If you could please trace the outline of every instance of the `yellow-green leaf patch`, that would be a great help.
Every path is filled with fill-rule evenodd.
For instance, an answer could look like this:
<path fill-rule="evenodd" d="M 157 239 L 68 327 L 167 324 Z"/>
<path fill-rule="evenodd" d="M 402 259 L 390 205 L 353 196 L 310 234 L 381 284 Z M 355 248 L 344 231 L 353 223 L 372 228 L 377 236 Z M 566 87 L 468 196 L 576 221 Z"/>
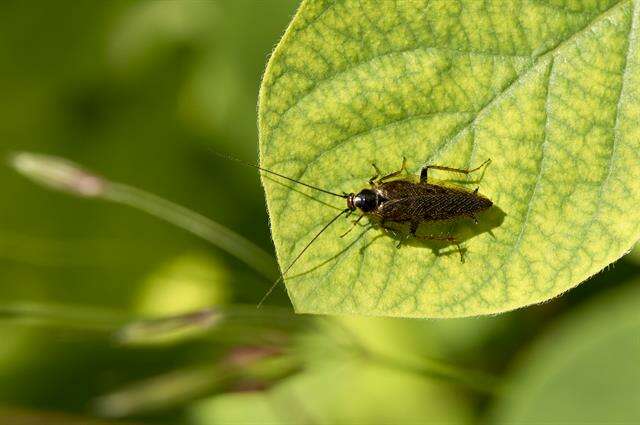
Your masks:
<path fill-rule="evenodd" d="M 479 227 L 464 219 L 444 227 L 464 240 L 465 260 L 428 245 L 413 243 L 396 250 L 395 241 L 381 230 L 359 227 L 344 238 L 337 237 L 352 224 L 340 219 L 310 249 L 284 279 L 296 311 L 307 313 L 344 313 L 422 317 L 455 317 L 496 313 L 547 300 L 575 286 L 627 252 L 640 235 L 640 103 L 639 0 L 603 1 L 536 0 L 363 2 L 345 1 L 304 1 L 270 60 L 262 84 L 259 106 L 260 154 L 262 166 L 335 192 L 354 192 L 366 187 L 373 161 L 385 171 L 396 171 L 404 155 L 413 174 L 427 163 L 466 168 L 493 159 L 479 183 L 480 192 L 492 199 L 497 207 L 478 217 Z M 339 211 L 345 200 L 263 178 L 279 264 L 285 268 L 313 236 Z M 452 177 L 444 172 L 432 173 L 438 180 Z"/>

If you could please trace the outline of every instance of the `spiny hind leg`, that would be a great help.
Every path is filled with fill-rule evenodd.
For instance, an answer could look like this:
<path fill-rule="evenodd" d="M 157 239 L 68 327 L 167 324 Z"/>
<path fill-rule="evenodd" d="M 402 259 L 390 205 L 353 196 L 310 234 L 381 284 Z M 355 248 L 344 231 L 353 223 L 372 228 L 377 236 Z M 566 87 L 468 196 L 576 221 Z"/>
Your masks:
<path fill-rule="evenodd" d="M 472 169 L 461 169 L 443 166 L 435 165 L 429 165 L 425 166 L 421 169 L 420 178 L 420 182 L 426 182 L 428 177 L 428 173 L 429 169 L 441 170 L 446 171 L 454 172 L 467 175 L 476 171 L 487 165 L 491 162 L 491 159 L 488 159 L 478 166 Z"/>
<path fill-rule="evenodd" d="M 454 236 L 448 235 L 416 235 L 412 227 L 412 236 L 417 239 L 422 240 L 427 240 L 446 241 L 452 244 L 456 245 L 458 251 L 460 255 L 461 262 L 464 263 L 464 255 L 463 250 L 460 243 Z M 413 228 L 413 223 L 412 226 Z"/>
<path fill-rule="evenodd" d="M 436 257 L 447 256 L 453 254 L 454 254 L 456 250 L 460 256 L 460 261 L 461 263 L 465 263 L 465 258 L 464 256 L 467 249 L 462 247 L 461 245 L 456 243 L 456 247 L 455 251 L 450 250 L 444 251 L 439 250 L 441 249 L 433 249 L 433 252 Z"/>
<path fill-rule="evenodd" d="M 421 240 L 427 240 L 446 241 L 450 242 L 459 246 L 459 243 L 455 237 L 450 235 L 411 235 L 415 238 Z"/>
<path fill-rule="evenodd" d="M 460 252 L 460 246 L 456 238 L 450 235 L 417 235 L 417 231 L 420 224 L 420 221 L 409 221 L 409 232 L 404 234 L 403 234 L 392 228 L 383 224 L 382 223 L 383 228 L 392 234 L 398 241 L 397 248 L 400 248 L 405 242 L 411 238 L 414 238 L 420 240 L 426 240 L 445 241 L 450 242 L 457 245 Z"/>

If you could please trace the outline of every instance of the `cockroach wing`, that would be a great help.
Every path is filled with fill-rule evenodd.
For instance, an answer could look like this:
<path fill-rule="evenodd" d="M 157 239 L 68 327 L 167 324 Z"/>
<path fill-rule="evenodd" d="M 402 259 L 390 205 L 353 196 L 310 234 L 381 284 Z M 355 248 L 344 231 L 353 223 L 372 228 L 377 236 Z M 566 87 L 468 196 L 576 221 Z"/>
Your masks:
<path fill-rule="evenodd" d="M 425 183 L 415 183 L 403 180 L 397 180 L 381 184 L 378 189 L 387 200 L 375 211 L 375 215 L 386 221 L 397 222 L 416 222 L 446 220 L 464 216 L 471 216 L 491 206 L 492 202 L 478 194 L 464 189 Z"/>

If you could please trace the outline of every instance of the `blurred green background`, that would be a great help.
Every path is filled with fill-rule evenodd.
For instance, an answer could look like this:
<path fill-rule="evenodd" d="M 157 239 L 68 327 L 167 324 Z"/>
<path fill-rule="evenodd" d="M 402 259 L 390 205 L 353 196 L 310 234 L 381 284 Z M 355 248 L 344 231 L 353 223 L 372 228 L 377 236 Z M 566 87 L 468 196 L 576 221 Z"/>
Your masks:
<path fill-rule="evenodd" d="M 227 254 L 188 233 L 138 211 L 123 206 L 46 191 L 2 165 L 0 181 L 0 423 L 123 423 L 176 424 L 259 423 L 400 423 L 607 422 L 630 423 L 639 422 L 640 360 L 640 254 L 632 253 L 568 294 L 545 304 L 494 317 L 439 321 L 388 319 L 295 317 L 281 288 L 272 295 L 263 311 L 253 308 L 271 283 Z M 255 163 L 257 154 L 256 103 L 261 74 L 270 53 L 296 9 L 296 1 L 15 1 L 0 2 L 0 155 L 26 150 L 69 158 L 109 178 L 148 190 L 204 214 L 272 252 L 262 190 L 255 171 L 212 155 L 212 149 Z M 200 314 L 169 319 L 160 318 L 200 309 Z"/>

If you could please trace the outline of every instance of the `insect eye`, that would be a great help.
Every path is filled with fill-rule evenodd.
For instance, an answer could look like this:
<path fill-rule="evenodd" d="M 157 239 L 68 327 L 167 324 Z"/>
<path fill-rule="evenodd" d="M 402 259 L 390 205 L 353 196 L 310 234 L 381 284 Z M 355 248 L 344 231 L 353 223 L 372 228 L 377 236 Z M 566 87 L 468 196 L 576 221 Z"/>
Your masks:
<path fill-rule="evenodd" d="M 356 195 L 354 199 L 354 205 L 358 208 L 364 212 L 369 212 L 374 210 L 377 206 L 378 202 L 378 198 L 375 192 L 365 189 Z"/>

